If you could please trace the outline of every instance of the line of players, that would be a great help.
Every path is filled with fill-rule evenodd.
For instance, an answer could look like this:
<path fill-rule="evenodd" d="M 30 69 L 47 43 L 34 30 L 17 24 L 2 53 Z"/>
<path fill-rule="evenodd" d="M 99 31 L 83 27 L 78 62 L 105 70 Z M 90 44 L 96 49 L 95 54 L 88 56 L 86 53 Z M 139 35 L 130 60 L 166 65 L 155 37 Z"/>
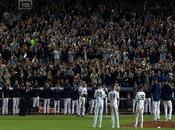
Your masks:
<path fill-rule="evenodd" d="M 49 114 L 50 112 L 51 99 L 54 99 L 54 113 L 57 114 L 61 113 L 61 98 L 64 98 L 64 114 L 75 114 L 84 116 L 86 112 L 87 96 L 91 97 L 91 107 L 90 113 L 94 113 L 95 97 L 94 99 L 94 95 L 96 88 L 95 84 L 94 87 L 89 94 L 87 88 L 87 84 L 83 81 L 78 84 L 75 83 L 72 88 L 68 81 L 64 84 L 63 91 L 59 85 L 56 86 L 54 90 L 51 90 L 50 84 L 47 81 L 42 92 L 42 98 L 44 98 L 43 107 L 43 113 L 45 114 Z M 12 89 L 10 85 L 6 84 L 2 89 L 2 97 L 3 101 L 2 106 L 2 114 L 4 115 L 9 114 L 9 98 L 13 98 L 13 114 L 15 115 L 19 113 L 21 114 L 19 115 L 25 115 L 26 113 L 31 114 L 31 111 L 34 113 L 35 114 L 39 113 L 39 107 L 41 106 L 40 101 L 40 94 L 39 89 L 34 89 L 38 87 L 38 83 L 36 81 L 32 88 L 31 85 L 28 81 L 25 86 L 22 82 L 20 86 L 16 80 L 16 82 Z M 105 110 L 107 114 L 107 96 L 105 96 Z M 107 93 L 107 89 L 105 89 L 106 91 L 106 95 Z M 31 110 L 31 106 L 32 106 L 32 110 Z"/>
<path fill-rule="evenodd" d="M 81 82 L 80 85 L 74 85 L 73 90 L 69 85 L 65 85 L 63 90 L 64 96 L 64 114 L 76 114 L 84 116 L 85 114 L 85 105 L 87 94 L 87 85 L 85 82 Z M 107 92 L 105 93 L 105 90 L 103 86 L 98 86 L 100 87 L 97 91 L 95 86 L 92 90 L 93 91 L 91 97 L 92 97 L 90 113 L 93 113 L 93 109 L 95 105 L 95 115 L 94 120 L 93 127 L 96 127 L 96 123 L 98 115 L 101 115 L 100 118 L 100 122 L 102 121 L 102 116 L 103 111 L 102 106 L 104 106 L 104 102 L 106 103 L 109 98 L 109 100 L 111 104 L 111 108 L 112 117 L 112 122 L 114 122 L 114 115 L 116 115 L 117 121 L 117 126 L 119 129 L 118 113 L 118 109 L 119 90 L 116 89 L 116 86 L 120 86 L 115 84 L 114 90 L 112 91 L 117 91 L 118 93 L 113 92 L 115 94 L 111 94 L 112 92 L 109 92 L 107 100 Z M 154 121 L 159 121 L 160 119 L 160 102 L 161 98 L 163 100 L 165 115 L 165 119 L 166 121 L 171 120 L 172 116 L 172 95 L 173 91 L 171 86 L 169 82 L 164 83 L 162 89 L 159 83 L 158 83 L 156 79 L 155 82 L 150 93 L 149 91 L 148 94 L 152 96 L 153 102 L 153 107 Z M 25 114 L 26 110 L 30 113 L 30 108 L 31 104 L 29 102 L 31 98 L 31 92 L 33 100 L 32 105 L 36 114 L 39 110 L 39 94 L 36 90 L 32 92 L 29 82 L 28 84 L 28 81 L 26 85 L 22 84 L 19 86 L 17 82 L 15 88 L 14 86 L 13 95 L 13 114 L 17 114 L 19 111 L 18 106 L 20 109 L 20 113 L 21 115 Z M 44 114 L 49 114 L 50 112 L 50 98 L 53 97 L 54 99 L 54 113 L 60 113 L 60 96 L 61 94 L 58 88 L 57 91 L 51 92 L 51 88 L 49 84 L 49 83 L 46 82 L 46 84 L 44 88 Z M 139 114 L 141 117 L 141 122 L 143 122 L 143 115 L 145 104 L 147 104 L 144 99 L 149 98 L 147 99 L 148 103 L 150 101 L 149 97 L 144 94 L 140 97 L 137 92 L 134 102 L 137 104 L 136 106 L 136 110 L 135 112 L 137 113 L 135 127 L 137 126 L 138 118 Z M 3 90 L 3 99 L 2 114 L 8 114 L 9 89 L 10 85 L 6 85 L 6 86 Z M 143 123 L 141 123 L 140 127 L 143 127 Z M 101 127 L 101 122 L 98 126 Z M 72 109 L 71 106 L 71 100 L 72 102 Z M 103 90 L 104 92 L 100 92 Z M 95 93 L 94 95 L 93 97 L 93 93 Z M 141 109 L 137 109 L 141 107 Z M 106 108 L 106 112 L 108 111 Z M 168 110 L 169 108 L 169 112 L 168 114 Z M 20 101 L 20 107 L 19 104 L 19 103 Z M 111 126 L 114 127 L 114 125 Z"/>

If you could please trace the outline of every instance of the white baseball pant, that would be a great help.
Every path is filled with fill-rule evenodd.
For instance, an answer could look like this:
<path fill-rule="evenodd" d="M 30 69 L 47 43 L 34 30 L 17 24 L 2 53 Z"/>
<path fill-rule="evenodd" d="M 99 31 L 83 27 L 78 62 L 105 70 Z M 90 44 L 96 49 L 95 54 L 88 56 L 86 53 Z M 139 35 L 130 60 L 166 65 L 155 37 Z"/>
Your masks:
<path fill-rule="evenodd" d="M 153 109 L 154 117 L 154 121 L 156 121 L 160 120 L 160 101 L 153 101 Z"/>
<path fill-rule="evenodd" d="M 99 118 L 99 126 L 97 127 L 101 128 L 102 126 L 102 122 L 103 110 L 104 102 L 96 102 L 95 109 L 95 113 L 94 118 L 93 127 L 96 128 L 97 122 L 98 116 Z"/>
<path fill-rule="evenodd" d="M 8 106 L 9 98 L 4 98 L 3 101 L 2 112 L 3 116 L 4 114 L 8 114 Z"/>
<path fill-rule="evenodd" d="M 79 110 L 79 107 L 78 100 L 72 100 L 72 114 L 76 114 L 74 113 L 78 114 Z M 76 107 L 76 111 L 75 113 L 75 109 Z"/>
<path fill-rule="evenodd" d="M 68 98 L 64 99 L 64 114 L 68 114 L 66 113 L 71 114 L 71 98 Z"/>
<path fill-rule="evenodd" d="M 85 113 L 85 102 L 86 98 L 81 96 L 80 95 L 79 102 L 79 111 L 78 115 L 82 114 L 84 117 Z"/>
<path fill-rule="evenodd" d="M 44 99 L 44 114 L 49 114 L 50 112 L 50 99 Z"/>
<path fill-rule="evenodd" d="M 60 100 L 54 100 L 54 111 L 55 115 L 56 113 L 60 113 Z"/>
<path fill-rule="evenodd" d="M 39 97 L 33 97 L 33 108 L 38 107 L 39 107 Z"/>
<path fill-rule="evenodd" d="M 139 116 L 140 116 L 140 128 L 143 128 L 143 118 L 144 108 L 141 108 L 137 107 L 136 110 L 136 118 L 135 122 L 134 127 L 137 128 Z"/>
<path fill-rule="evenodd" d="M 111 118 L 112 128 L 115 128 L 115 117 L 116 119 L 116 127 L 119 128 L 120 128 L 119 122 L 119 118 L 118 107 L 117 105 L 112 105 L 111 108 Z"/>
<path fill-rule="evenodd" d="M 172 101 L 163 101 L 164 107 L 165 119 L 166 121 L 171 120 L 172 116 Z M 168 110 L 169 108 L 169 112 L 168 114 Z"/>
<path fill-rule="evenodd" d="M 145 113 L 149 113 L 148 112 L 152 113 L 151 109 L 152 107 L 151 102 L 151 98 L 146 98 L 145 101 Z"/>
<path fill-rule="evenodd" d="M 14 115 L 18 114 L 19 110 L 19 98 L 13 98 L 13 113 Z"/>

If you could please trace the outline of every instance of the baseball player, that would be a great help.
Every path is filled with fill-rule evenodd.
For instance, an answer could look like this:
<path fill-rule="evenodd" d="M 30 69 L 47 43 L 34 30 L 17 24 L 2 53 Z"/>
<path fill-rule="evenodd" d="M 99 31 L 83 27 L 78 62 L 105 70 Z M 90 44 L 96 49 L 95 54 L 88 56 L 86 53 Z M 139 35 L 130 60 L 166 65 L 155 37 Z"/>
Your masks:
<path fill-rule="evenodd" d="M 147 86 L 146 86 L 145 91 L 146 96 L 145 105 L 145 109 L 144 109 L 146 114 L 152 114 L 152 110 L 151 97 L 151 87 Z"/>
<path fill-rule="evenodd" d="M 73 84 L 73 86 L 71 90 L 71 97 L 72 97 L 72 114 L 75 114 L 75 113 L 78 114 L 78 111 L 79 111 L 79 103 L 78 103 L 78 99 L 79 99 L 78 84 Z M 76 108 L 76 109 L 75 109 Z M 76 110 L 76 111 L 75 111 Z"/>
<path fill-rule="evenodd" d="M 93 127 L 96 128 L 97 123 L 97 119 L 99 116 L 99 126 L 97 127 L 101 128 L 102 124 L 102 120 L 103 110 L 104 103 L 105 93 L 101 85 L 99 88 L 99 89 L 96 90 L 94 96 L 96 99 L 95 112 L 93 124 Z"/>
<path fill-rule="evenodd" d="M 14 86 L 13 87 L 13 114 L 16 115 L 19 111 L 19 106 L 20 92 L 20 84 L 19 86 L 18 81 L 16 81 Z"/>
<path fill-rule="evenodd" d="M 66 115 L 67 114 L 71 114 L 71 88 L 70 84 L 68 80 L 66 80 L 66 83 L 64 85 L 64 90 L 63 88 L 64 96 L 64 114 Z"/>
<path fill-rule="evenodd" d="M 45 93 L 44 98 L 44 114 L 49 114 L 50 112 L 50 99 L 51 93 L 50 84 L 47 82 L 46 81 L 46 85 L 44 89 L 44 95 Z"/>
<path fill-rule="evenodd" d="M 144 106 L 146 96 L 144 91 L 143 93 L 143 89 L 141 86 L 139 89 L 139 93 L 138 91 L 135 97 L 136 105 L 136 118 L 135 122 L 134 127 L 137 128 L 139 116 L 140 116 L 140 128 L 143 128 L 143 120 Z"/>
<path fill-rule="evenodd" d="M 34 83 L 34 87 L 33 88 L 35 89 L 32 89 L 33 101 L 33 109 L 34 113 L 38 113 L 39 111 L 39 90 L 36 89 L 40 86 L 38 86 L 38 82 L 36 80 Z"/>
<path fill-rule="evenodd" d="M 154 120 L 155 122 L 160 120 L 160 103 L 161 89 L 160 85 L 157 80 L 156 80 L 152 88 L 152 92 L 153 102 L 153 108 Z"/>
<path fill-rule="evenodd" d="M 96 98 L 94 96 L 95 92 L 97 89 L 96 85 L 94 85 L 94 86 L 91 90 L 91 99 L 92 97 L 91 102 L 91 107 L 90 112 L 91 114 L 94 113 L 94 112 L 95 108 L 94 110 L 96 102 Z"/>
<path fill-rule="evenodd" d="M 116 127 L 119 128 L 120 128 L 119 121 L 119 115 L 118 111 L 119 103 L 119 88 L 120 87 L 114 86 L 112 91 L 109 92 L 108 97 L 108 98 L 110 102 L 111 110 L 111 114 L 112 128 L 115 128 L 115 116 L 116 118 Z"/>
<path fill-rule="evenodd" d="M 3 116 L 5 114 L 8 114 L 8 110 L 9 96 L 9 90 L 10 84 L 5 84 L 5 87 L 4 85 L 2 92 L 3 90 L 3 99 L 2 112 Z"/>
<path fill-rule="evenodd" d="M 85 104 L 87 93 L 87 85 L 84 81 L 81 86 L 80 86 L 78 90 L 79 92 L 80 97 L 79 98 L 79 111 L 78 115 L 79 117 L 81 113 L 83 117 L 85 114 Z"/>
<path fill-rule="evenodd" d="M 60 97 L 61 93 L 60 88 L 60 84 L 58 84 L 57 83 L 56 88 L 54 91 L 54 96 L 53 94 L 54 100 L 54 114 L 56 114 L 60 113 Z"/>
<path fill-rule="evenodd" d="M 168 82 L 164 84 L 161 90 L 161 97 L 163 101 L 164 109 L 165 117 L 165 121 L 170 121 L 172 117 L 172 100 L 171 102 L 172 98 L 173 90 L 171 86 L 170 87 L 170 83 L 169 85 Z M 168 114 L 168 110 L 169 108 L 169 112 Z"/>

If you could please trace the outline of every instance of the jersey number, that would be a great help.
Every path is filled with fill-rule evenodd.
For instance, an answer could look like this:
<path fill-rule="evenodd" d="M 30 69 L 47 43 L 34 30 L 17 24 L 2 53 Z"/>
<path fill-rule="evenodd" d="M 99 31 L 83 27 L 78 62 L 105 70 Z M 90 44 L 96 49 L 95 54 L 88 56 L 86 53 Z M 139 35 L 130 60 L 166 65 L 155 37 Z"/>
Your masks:
<path fill-rule="evenodd" d="M 144 95 L 140 95 L 140 100 L 144 100 Z"/>
<path fill-rule="evenodd" d="M 112 99 L 115 99 L 115 94 L 113 93 L 114 94 L 110 94 L 110 98 Z"/>
<path fill-rule="evenodd" d="M 102 92 L 97 92 L 97 97 L 102 97 Z"/>

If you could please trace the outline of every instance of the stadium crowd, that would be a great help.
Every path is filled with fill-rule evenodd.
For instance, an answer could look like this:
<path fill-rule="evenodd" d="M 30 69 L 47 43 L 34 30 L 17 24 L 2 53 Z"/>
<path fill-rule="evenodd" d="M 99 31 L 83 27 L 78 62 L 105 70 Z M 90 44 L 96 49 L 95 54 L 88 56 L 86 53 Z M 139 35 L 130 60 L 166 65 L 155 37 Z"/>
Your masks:
<path fill-rule="evenodd" d="M 86 1 L 79 4 L 74 3 L 70 0 L 64 1 L 59 0 L 59 5 L 56 0 L 54 4 L 42 2 L 30 11 L 17 11 L 12 8 L 3 8 L 0 24 L 0 87 L 7 89 L 11 87 L 15 89 L 19 86 L 26 89 L 43 87 L 48 86 L 53 87 L 60 86 L 62 87 L 79 85 L 81 81 L 85 81 L 88 87 L 92 87 L 96 85 L 102 85 L 109 89 L 117 80 L 121 87 L 130 87 L 135 89 L 141 84 L 148 88 L 153 85 L 153 81 L 157 79 L 160 84 L 167 81 L 173 86 L 175 79 L 174 75 L 175 71 L 175 32 L 174 34 L 175 23 L 173 13 L 174 4 L 172 0 L 164 1 L 165 0 L 157 1 L 146 0 L 143 2 L 137 2 L 137 4 L 128 0 L 108 1 L 102 0 L 101 2 L 98 0 L 95 2 Z M 20 20 L 13 20 L 12 15 L 6 15 L 11 13 L 20 13 Z M 2 1 L 0 7 L 4 4 Z M 48 92 L 45 96 L 49 96 Z"/>

